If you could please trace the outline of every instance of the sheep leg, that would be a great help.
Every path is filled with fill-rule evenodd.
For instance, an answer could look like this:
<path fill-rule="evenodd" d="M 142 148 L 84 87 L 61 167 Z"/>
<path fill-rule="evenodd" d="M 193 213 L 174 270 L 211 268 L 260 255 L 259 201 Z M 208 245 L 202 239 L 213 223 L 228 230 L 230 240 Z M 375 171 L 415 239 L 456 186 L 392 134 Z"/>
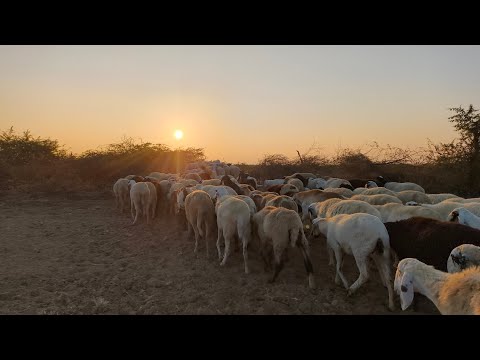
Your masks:
<path fill-rule="evenodd" d="M 347 296 L 351 296 L 359 287 L 367 281 L 369 277 L 368 273 L 368 269 L 367 265 L 366 258 L 355 258 L 357 265 L 358 268 L 360 272 L 359 276 L 355 282 L 351 285 L 347 292 Z"/>
<path fill-rule="evenodd" d="M 220 242 L 223 237 L 223 232 L 220 226 L 218 227 L 217 236 L 217 243 L 216 243 L 218 254 L 219 260 L 222 260 L 222 254 L 220 246 Z"/>
<path fill-rule="evenodd" d="M 187 237 L 188 239 L 192 239 L 192 237 L 194 234 L 193 225 L 189 222 L 188 221 Z"/>
<path fill-rule="evenodd" d="M 136 208 L 135 208 L 133 200 L 131 200 L 131 213 L 132 219 L 134 222 L 135 223 Z M 135 211 L 135 215 L 134 213 Z"/>
<path fill-rule="evenodd" d="M 373 253 L 371 256 L 379 272 L 380 277 L 383 285 L 385 287 L 387 287 L 387 283 L 386 282 L 384 273 L 381 262 L 380 255 Z"/>
<path fill-rule="evenodd" d="M 195 244 L 194 253 L 198 252 L 197 251 L 198 245 L 198 241 L 200 237 L 199 231 L 195 225 L 193 228 L 195 236 Z"/>
<path fill-rule="evenodd" d="M 150 223 L 150 205 L 148 201 L 148 199 L 144 199 L 143 205 L 146 213 L 146 217 L 147 225 L 151 224 Z"/>
<path fill-rule="evenodd" d="M 225 266 L 226 262 L 227 259 L 230 254 L 230 247 L 232 240 L 233 236 L 231 234 L 227 234 L 229 235 L 225 236 L 225 243 L 224 256 L 222 261 L 220 264 L 221 266 Z"/>
<path fill-rule="evenodd" d="M 341 268 L 343 264 L 343 255 L 342 251 L 338 245 L 333 249 L 335 255 L 336 261 L 336 276 L 338 275 L 342 281 L 345 288 L 348 289 L 348 283 L 345 277 L 341 271 Z"/>
<path fill-rule="evenodd" d="M 244 240 L 243 243 L 243 255 L 244 259 L 245 273 L 247 274 L 249 273 L 248 262 L 248 253 L 247 248 L 248 246 L 248 242 Z"/>
<path fill-rule="evenodd" d="M 303 239 L 299 244 L 302 254 L 304 258 L 304 263 L 306 270 L 308 278 L 310 288 L 313 289 L 315 288 L 315 283 L 313 273 L 313 267 L 310 258 L 310 253 L 308 245 Z"/>
<path fill-rule="evenodd" d="M 264 271 L 266 272 L 271 269 L 271 259 L 272 255 L 267 247 L 267 244 L 261 244 L 260 254 L 264 262 Z"/>
<path fill-rule="evenodd" d="M 283 268 L 284 265 L 282 257 L 277 254 L 275 254 L 274 272 L 272 277 L 269 282 L 269 283 L 273 283 L 276 279 L 279 273 Z"/>
<path fill-rule="evenodd" d="M 380 274 L 385 282 L 388 292 L 388 298 L 389 308 L 391 311 L 395 311 L 394 299 L 394 294 L 391 277 L 390 254 L 386 252 L 383 256 L 378 256 L 380 255 L 375 254 L 377 258 L 376 264 Z"/>
<path fill-rule="evenodd" d="M 335 265 L 334 260 L 334 252 L 332 248 L 327 244 L 327 250 L 329 257 L 329 261 L 328 265 L 330 266 L 334 266 Z"/>

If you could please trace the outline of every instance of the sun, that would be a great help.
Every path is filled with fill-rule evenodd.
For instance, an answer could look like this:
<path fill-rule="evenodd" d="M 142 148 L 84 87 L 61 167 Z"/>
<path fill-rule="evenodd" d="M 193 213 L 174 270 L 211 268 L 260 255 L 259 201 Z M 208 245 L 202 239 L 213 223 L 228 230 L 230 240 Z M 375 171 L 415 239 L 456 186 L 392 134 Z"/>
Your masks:
<path fill-rule="evenodd" d="M 174 137 L 178 140 L 182 139 L 183 137 L 183 131 L 181 130 L 175 130 L 174 135 Z"/>

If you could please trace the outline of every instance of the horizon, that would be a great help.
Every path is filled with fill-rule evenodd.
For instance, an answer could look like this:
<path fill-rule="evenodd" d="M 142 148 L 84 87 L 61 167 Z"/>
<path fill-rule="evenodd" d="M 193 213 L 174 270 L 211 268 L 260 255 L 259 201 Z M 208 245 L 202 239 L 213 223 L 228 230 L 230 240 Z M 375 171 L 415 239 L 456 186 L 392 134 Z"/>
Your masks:
<path fill-rule="evenodd" d="M 328 156 L 340 148 L 359 148 L 373 142 L 383 145 L 415 149 L 425 147 L 429 138 L 434 143 L 451 141 L 458 136 L 448 118 L 452 114 L 447 108 L 474 105 L 480 91 L 480 46 L 295 46 L 0 46 L 0 125 L 3 130 L 13 126 L 16 132 L 30 130 L 33 135 L 58 140 L 70 152 L 77 154 L 121 141 L 124 136 L 147 142 L 164 144 L 172 148 L 203 148 L 208 161 L 217 159 L 233 163 L 255 164 L 268 154 L 282 154 L 290 158 L 298 157 L 296 151 L 306 152 L 314 142 L 322 149 L 321 154 Z M 173 137 L 176 130 L 184 131 L 182 136 Z"/>

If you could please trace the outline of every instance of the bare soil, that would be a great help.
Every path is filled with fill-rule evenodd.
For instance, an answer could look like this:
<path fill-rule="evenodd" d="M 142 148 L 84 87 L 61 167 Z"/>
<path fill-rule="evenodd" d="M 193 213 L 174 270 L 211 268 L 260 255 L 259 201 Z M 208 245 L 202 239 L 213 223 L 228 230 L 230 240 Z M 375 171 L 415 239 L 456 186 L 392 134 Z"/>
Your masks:
<path fill-rule="evenodd" d="M 387 307 L 387 290 L 382 286 L 376 269 L 370 272 L 370 278 L 353 297 L 347 297 L 343 286 L 334 284 L 334 268 L 328 265 L 328 257 L 323 239 L 312 241 L 311 250 L 317 288 L 315 294 L 309 290 L 302 256 L 297 249 L 291 249 L 288 261 L 274 284 L 266 283 L 270 274 L 265 273 L 260 257 L 252 248 L 249 252 L 251 273 L 247 275 L 243 273 L 243 258 L 241 252 L 234 252 L 225 266 L 220 268 L 214 241 L 212 241 L 210 259 L 206 260 L 205 243 L 199 243 L 199 253 L 193 254 L 194 240 L 188 239 L 183 227 L 171 218 L 159 217 L 149 226 L 143 222 L 133 227 L 130 214 L 121 214 L 115 207 L 113 195 L 101 193 L 87 193 L 58 196 L 9 193 L 0 196 L 0 314 L 439 314 L 431 302 L 420 296 L 414 307 L 402 312 L 396 295 L 397 310 L 391 313 Z M 344 265 L 346 278 L 352 283 L 359 274 L 352 257 L 347 256 Z"/>

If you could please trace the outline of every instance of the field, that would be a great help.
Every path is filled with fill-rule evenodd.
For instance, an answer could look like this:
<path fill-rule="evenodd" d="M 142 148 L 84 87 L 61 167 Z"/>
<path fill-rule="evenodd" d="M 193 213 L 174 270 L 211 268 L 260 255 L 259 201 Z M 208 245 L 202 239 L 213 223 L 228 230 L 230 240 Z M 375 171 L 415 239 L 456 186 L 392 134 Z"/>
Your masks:
<path fill-rule="evenodd" d="M 273 314 L 439 314 L 429 301 L 417 294 L 415 308 L 402 312 L 396 295 L 397 310 L 393 313 L 387 310 L 387 290 L 381 285 L 377 270 L 370 271 L 370 280 L 352 297 L 346 298 L 346 289 L 334 283 L 334 268 L 327 265 L 328 258 L 323 240 L 319 239 L 311 244 L 312 258 L 317 286 L 316 294 L 309 291 L 301 253 L 292 249 L 287 263 L 274 284 L 268 284 L 259 256 L 252 249 L 249 253 L 251 274 L 243 274 L 243 258 L 240 251 L 233 253 L 224 269 L 219 266 L 213 242 L 211 258 L 206 260 L 204 243 L 200 243 L 197 257 L 193 252 L 194 242 L 188 238 L 182 226 L 171 219 L 158 218 L 148 227 L 144 222 L 132 228 L 130 214 L 121 214 L 115 208 L 113 195 L 106 192 L 89 192 L 58 195 L 32 195 L 10 192 L 0 196 L 1 261 L 0 266 L 0 314 Z M 346 276 L 350 283 L 359 275 L 352 257 L 346 257 L 344 266 Z"/>

